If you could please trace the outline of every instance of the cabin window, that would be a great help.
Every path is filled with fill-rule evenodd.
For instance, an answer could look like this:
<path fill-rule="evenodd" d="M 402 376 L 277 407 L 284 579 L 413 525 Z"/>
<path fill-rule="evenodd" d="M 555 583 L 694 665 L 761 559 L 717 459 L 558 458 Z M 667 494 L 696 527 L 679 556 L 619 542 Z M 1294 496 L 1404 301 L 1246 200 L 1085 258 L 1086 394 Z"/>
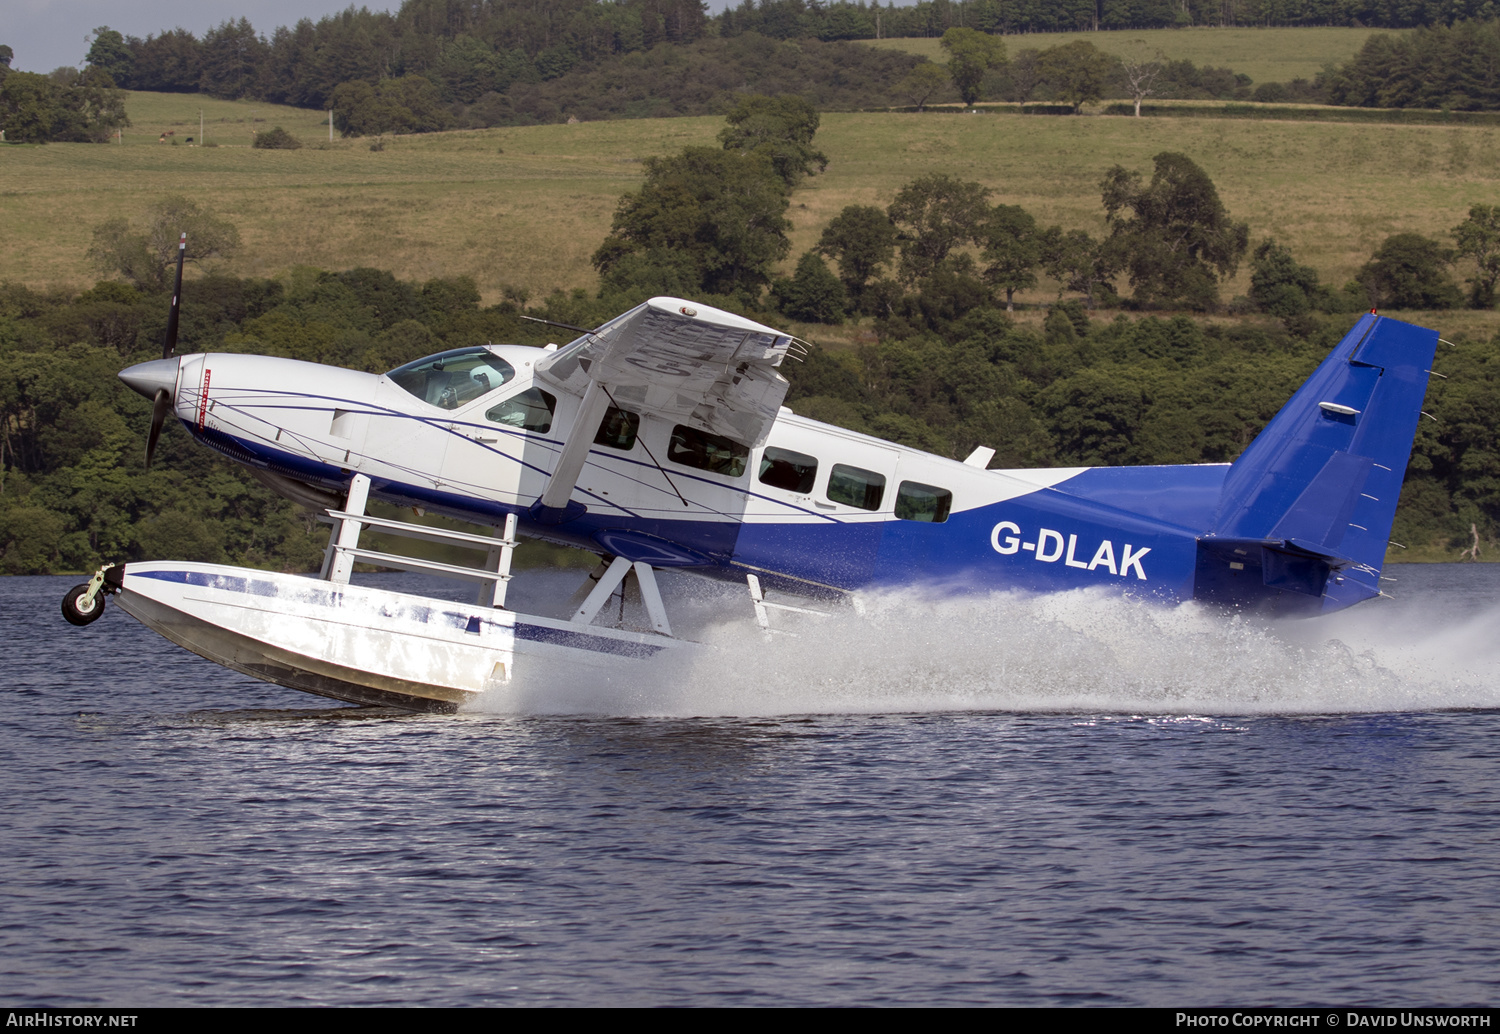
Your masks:
<path fill-rule="evenodd" d="M 903 480 L 900 484 L 894 509 L 895 517 L 905 520 L 940 523 L 946 522 L 951 510 L 952 498 L 951 491 L 928 485 Z"/>
<path fill-rule="evenodd" d="M 423 401 L 443 409 L 454 409 L 503 385 L 515 377 L 515 370 L 508 362 L 484 348 L 467 348 L 453 350 L 424 358 L 390 371 L 387 375 L 394 383 Z"/>
<path fill-rule="evenodd" d="M 504 401 L 486 411 L 486 419 L 510 427 L 544 434 L 550 430 L 556 405 L 555 396 L 536 388 L 530 388 Z"/>
<path fill-rule="evenodd" d="M 886 478 L 881 474 L 848 465 L 837 464 L 832 467 L 826 494 L 830 501 L 866 510 L 874 511 L 880 509 Z"/>
<path fill-rule="evenodd" d="M 744 472 L 748 462 L 749 448 L 728 438 L 677 424 L 673 429 L 668 450 L 668 459 L 674 463 L 730 477 L 740 477 Z"/>
<path fill-rule="evenodd" d="M 611 406 L 607 410 L 594 440 L 595 444 L 626 451 L 632 449 L 638 435 L 640 420 L 640 415 Z"/>
<path fill-rule="evenodd" d="M 768 446 L 761 460 L 758 478 L 761 483 L 801 494 L 811 494 L 817 471 L 817 461 L 814 457 L 788 450 Z"/>

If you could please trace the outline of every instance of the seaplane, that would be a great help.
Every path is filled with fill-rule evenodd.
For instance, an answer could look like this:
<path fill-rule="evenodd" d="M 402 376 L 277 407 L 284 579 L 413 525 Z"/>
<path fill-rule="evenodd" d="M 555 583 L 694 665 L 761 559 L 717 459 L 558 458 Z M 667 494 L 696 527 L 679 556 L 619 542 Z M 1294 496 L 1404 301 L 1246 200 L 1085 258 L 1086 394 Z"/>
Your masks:
<path fill-rule="evenodd" d="M 804 418 L 783 405 L 789 384 L 779 368 L 804 345 L 793 334 L 683 298 L 655 297 L 558 347 L 476 343 L 419 359 L 379 375 L 274 357 L 176 352 L 184 237 L 162 358 L 128 367 L 119 378 L 153 402 L 147 465 L 169 414 L 198 442 L 245 466 L 282 495 L 321 512 L 332 530 L 318 577 L 193 562 L 155 561 L 108 564 L 63 600 L 64 617 L 81 626 L 101 616 L 106 598 L 171 641 L 242 674 L 353 704 L 448 712 L 525 676 L 528 666 L 577 670 L 582 679 L 694 644 L 675 635 L 657 573 L 677 570 L 744 585 L 743 616 L 763 628 L 807 602 L 880 589 L 954 593 L 1104 591 L 1166 604 L 1190 602 L 1287 614 L 1325 614 L 1381 594 L 1382 567 L 1436 347 L 1436 332 L 1375 314 L 1364 315 L 1242 454 L 1231 464 L 995 470 L 986 446 L 959 462 Z M 522 537 L 587 549 L 600 558 L 560 617 L 517 613 L 505 606 L 513 554 Z M 473 604 L 446 602 L 350 581 L 356 562 L 478 582 Z M 362 548 L 367 529 L 474 550 L 472 566 Z M 436 528 L 368 513 L 371 500 L 470 522 L 473 532 Z M 617 594 L 648 615 L 633 628 L 601 617 Z"/>

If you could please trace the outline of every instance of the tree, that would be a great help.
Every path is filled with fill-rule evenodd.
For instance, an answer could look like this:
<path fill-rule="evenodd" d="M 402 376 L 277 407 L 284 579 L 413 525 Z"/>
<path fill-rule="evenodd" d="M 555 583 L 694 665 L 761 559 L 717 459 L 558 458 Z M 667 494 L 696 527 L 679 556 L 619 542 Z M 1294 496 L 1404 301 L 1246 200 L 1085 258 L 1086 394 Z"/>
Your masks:
<path fill-rule="evenodd" d="M 945 31 L 940 43 L 949 56 L 948 71 L 965 104 L 972 105 L 980 99 L 982 82 L 988 71 L 1003 64 L 1005 60 L 1005 44 L 996 38 L 972 29 L 953 27 Z"/>
<path fill-rule="evenodd" d="M 94 36 L 85 61 L 89 66 L 105 73 L 117 84 L 127 82 L 135 59 L 122 34 L 104 25 L 94 29 Z"/>
<path fill-rule="evenodd" d="M 1059 227 L 1052 227 L 1044 234 L 1041 244 L 1043 264 L 1047 274 L 1061 283 L 1063 290 L 1079 290 L 1085 297 L 1088 309 L 1092 310 L 1096 303 L 1095 293 L 1101 287 L 1113 287 L 1114 278 L 1119 274 L 1122 264 L 1118 247 L 1112 238 L 1097 241 L 1084 231 L 1076 230 L 1063 233 Z"/>
<path fill-rule="evenodd" d="M 1042 80 L 1051 85 L 1061 99 L 1072 105 L 1075 113 L 1081 110 L 1082 104 L 1100 100 L 1108 86 L 1115 60 L 1086 41 L 1075 41 L 1043 50 L 1037 58 L 1038 70 Z"/>
<path fill-rule="evenodd" d="M 672 275 L 696 292 L 723 295 L 757 292 L 770 281 L 772 266 L 789 251 L 785 213 L 789 201 L 784 182 L 765 155 L 694 146 L 675 156 L 647 158 L 646 179 L 640 190 L 622 196 L 609 235 L 592 258 L 606 290 L 625 286 L 620 279 L 627 272 L 637 287 L 649 282 L 653 268 Z"/>
<path fill-rule="evenodd" d="M 257 133 L 252 142 L 252 147 L 256 149 L 300 149 L 303 145 L 299 139 L 279 125 L 268 131 Z"/>
<path fill-rule="evenodd" d="M 491 47 L 470 35 L 462 34 L 444 45 L 437 71 L 442 80 L 446 97 L 469 105 L 488 92 L 506 89 L 507 85 L 502 57 Z"/>
<path fill-rule="evenodd" d="M 896 87 L 897 93 L 910 99 L 919 112 L 925 110 L 925 104 L 932 95 L 950 82 L 949 76 L 942 67 L 930 61 L 925 60 L 915 66 L 907 76 Z"/>
<path fill-rule="evenodd" d="M 71 142 L 108 142 L 116 130 L 131 124 L 125 109 L 125 93 L 116 87 L 108 72 L 89 66 L 81 72 L 76 72 L 63 92 L 62 102 L 68 114 L 65 119 L 66 129 L 53 138 Z"/>
<path fill-rule="evenodd" d="M 335 89 L 329 102 L 332 107 L 334 124 L 342 136 L 354 136 L 373 135 L 388 131 L 397 117 L 372 84 L 362 81 L 352 81 L 341 84 Z"/>
<path fill-rule="evenodd" d="M 1041 241 L 1034 218 L 1019 206 L 1001 204 L 993 209 L 982 230 L 983 258 L 989 262 L 983 274 L 985 282 L 1006 290 L 1006 312 L 1014 312 L 1013 298 L 1015 291 L 1033 287 L 1037 284 L 1036 268 L 1042 260 Z"/>
<path fill-rule="evenodd" d="M 170 92 L 197 92 L 200 88 L 203 58 L 201 45 L 191 32 L 180 28 L 149 36 L 144 41 L 133 37 L 127 40 L 135 57 L 130 79 L 121 85 L 128 85 L 131 89 Z"/>
<path fill-rule="evenodd" d="M 238 231 L 232 224 L 206 211 L 194 202 L 180 196 L 171 196 L 162 199 L 149 210 L 145 233 L 136 233 L 125 218 L 111 219 L 95 227 L 89 258 L 105 275 L 119 275 L 137 287 L 148 290 L 166 289 L 175 259 L 180 233 L 188 234 L 187 260 L 200 265 L 208 259 L 231 255 L 240 243 Z"/>
<path fill-rule="evenodd" d="M 793 95 L 774 97 L 751 95 L 742 98 L 726 116 L 727 126 L 719 132 L 718 138 L 726 150 L 765 156 L 790 190 L 805 177 L 825 170 L 828 163 L 826 155 L 812 148 L 811 143 L 820 123 L 820 117 L 816 109 L 803 98 Z"/>
<path fill-rule="evenodd" d="M 228 20 L 205 34 L 201 44 L 202 61 L 200 82 L 202 91 L 216 97 L 234 99 L 257 92 L 259 70 L 267 64 L 268 44 L 257 35 L 248 20 L 242 17 L 238 21 Z"/>
<path fill-rule="evenodd" d="M 443 106 L 436 86 L 427 78 L 414 74 L 395 79 L 384 79 L 374 85 L 361 81 L 345 82 L 333 91 L 334 125 L 343 136 L 366 136 L 387 133 L 418 133 L 442 130 L 451 125 L 452 117 Z"/>
<path fill-rule="evenodd" d="M 1034 48 L 1027 48 L 1020 51 L 1009 64 L 1008 69 L 1013 95 L 1022 106 L 1023 114 L 1025 104 L 1029 103 L 1042 80 L 1042 69 L 1040 63 L 1040 52 Z"/>
<path fill-rule="evenodd" d="M 775 304 L 789 317 L 806 322 L 829 324 L 841 324 L 845 315 L 848 298 L 844 287 L 828 268 L 816 251 L 807 251 L 799 260 L 793 277 L 778 279 L 773 286 L 772 295 Z"/>
<path fill-rule="evenodd" d="M 124 113 L 124 93 L 115 87 L 107 74 L 91 67 L 82 72 L 65 66 L 46 76 L 13 71 L 0 79 L 0 126 L 9 141 L 39 143 L 50 141 L 101 142 L 108 139 L 116 128 L 130 124 Z"/>
<path fill-rule="evenodd" d="M 1134 102 L 1134 116 L 1140 118 L 1143 99 L 1153 93 L 1157 82 L 1165 69 L 1165 57 L 1159 50 L 1149 57 L 1144 55 L 1145 42 L 1137 39 L 1134 43 L 1134 51 L 1119 59 L 1122 73 Z"/>
<path fill-rule="evenodd" d="M 951 251 L 966 244 L 980 242 L 981 229 L 989 213 L 988 197 L 991 191 L 977 183 L 964 181 L 939 173 L 921 177 L 902 188 L 887 210 L 888 217 L 901 231 L 901 277 L 908 282 L 913 282 L 932 273 Z"/>
<path fill-rule="evenodd" d="M 914 291 L 902 301 L 907 311 L 919 315 L 927 327 L 944 336 L 949 333 L 950 324 L 976 309 L 992 304 L 993 292 L 980 276 L 972 255 L 966 252 L 956 252 L 945 257 L 914 284 Z"/>
<path fill-rule="evenodd" d="M 1500 278 L 1500 206 L 1476 205 L 1470 208 L 1468 219 L 1451 231 L 1458 245 L 1456 255 L 1474 260 L 1476 267 L 1474 276 L 1467 281 L 1471 287 L 1469 299 L 1471 307 L 1478 309 L 1488 309 L 1494 306 L 1496 299 L 1496 285 Z"/>
<path fill-rule="evenodd" d="M 1257 247 L 1252 259 L 1250 298 L 1264 311 L 1283 318 L 1301 316 L 1310 311 L 1321 290 L 1316 270 L 1296 263 L 1289 250 L 1269 238 Z"/>
<path fill-rule="evenodd" d="M 1046 418 L 1057 443 L 1059 460 L 1090 465 L 1112 465 L 1139 462 L 1134 445 L 1145 411 L 1145 400 L 1137 377 L 1095 369 L 1083 369 L 1071 376 L 1057 380 L 1037 395 L 1035 404 Z"/>
<path fill-rule="evenodd" d="M 868 284 L 878 273 L 879 269 L 894 257 L 897 230 L 885 212 L 873 206 L 850 206 L 844 208 L 824 230 L 816 250 L 838 262 L 840 278 L 849 299 L 860 311 L 868 311 L 865 296 Z"/>
<path fill-rule="evenodd" d="M 1205 311 L 1217 305 L 1217 278 L 1233 276 L 1248 246 L 1248 225 L 1232 222 L 1208 174 L 1185 155 L 1165 151 L 1153 158 L 1155 169 L 1150 184 L 1142 187 L 1140 174 L 1115 165 L 1102 182 L 1103 202 L 1114 240 L 1126 259 L 1136 302 L 1143 304 L 1182 304 Z"/>
<path fill-rule="evenodd" d="M 53 138 L 53 133 L 63 114 L 57 85 L 47 76 L 24 72 L 11 72 L 0 81 L 0 127 L 8 142 L 25 143 L 43 143 Z"/>
<path fill-rule="evenodd" d="M 1386 307 L 1400 309 L 1443 309 L 1455 307 L 1462 301 L 1462 295 L 1446 269 L 1452 256 L 1435 241 L 1413 232 L 1389 236 L 1379 247 L 1370 261 L 1357 274 L 1358 281 L 1364 286 L 1372 307 Z"/>

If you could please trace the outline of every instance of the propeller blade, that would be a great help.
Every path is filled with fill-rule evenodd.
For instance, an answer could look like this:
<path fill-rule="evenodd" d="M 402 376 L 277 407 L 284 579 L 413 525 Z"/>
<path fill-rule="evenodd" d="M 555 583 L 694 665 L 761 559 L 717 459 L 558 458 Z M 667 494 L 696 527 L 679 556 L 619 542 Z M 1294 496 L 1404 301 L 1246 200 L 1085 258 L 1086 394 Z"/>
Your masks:
<path fill-rule="evenodd" d="M 146 448 L 145 468 L 149 470 L 163 425 L 172 403 L 172 393 L 163 387 L 157 391 L 155 396 L 151 421 Z"/>
<path fill-rule="evenodd" d="M 169 358 L 173 354 L 178 336 L 180 302 L 186 242 L 186 234 L 184 231 L 179 239 L 174 286 L 163 347 L 162 358 Z"/>
<path fill-rule="evenodd" d="M 186 242 L 185 231 L 179 238 L 174 284 L 166 331 L 164 336 L 162 359 L 168 359 L 173 355 L 178 337 L 182 281 Z M 154 397 L 153 408 L 145 455 L 145 469 L 150 469 L 161 431 L 172 405 L 173 392 L 164 387 L 157 390 Z"/>

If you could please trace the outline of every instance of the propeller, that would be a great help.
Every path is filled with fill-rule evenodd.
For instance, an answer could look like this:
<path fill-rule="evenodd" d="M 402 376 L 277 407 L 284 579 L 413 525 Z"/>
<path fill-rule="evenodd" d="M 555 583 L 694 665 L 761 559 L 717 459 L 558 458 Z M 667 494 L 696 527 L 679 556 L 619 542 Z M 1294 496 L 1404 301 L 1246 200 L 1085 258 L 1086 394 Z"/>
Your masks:
<path fill-rule="evenodd" d="M 182 233 L 179 240 L 173 292 L 163 344 L 162 359 L 170 359 L 174 351 L 178 335 L 182 278 L 186 244 L 186 233 Z M 151 422 L 146 446 L 145 467 L 149 470 L 164 422 L 172 406 L 173 392 L 163 386 L 155 391 Z"/>

